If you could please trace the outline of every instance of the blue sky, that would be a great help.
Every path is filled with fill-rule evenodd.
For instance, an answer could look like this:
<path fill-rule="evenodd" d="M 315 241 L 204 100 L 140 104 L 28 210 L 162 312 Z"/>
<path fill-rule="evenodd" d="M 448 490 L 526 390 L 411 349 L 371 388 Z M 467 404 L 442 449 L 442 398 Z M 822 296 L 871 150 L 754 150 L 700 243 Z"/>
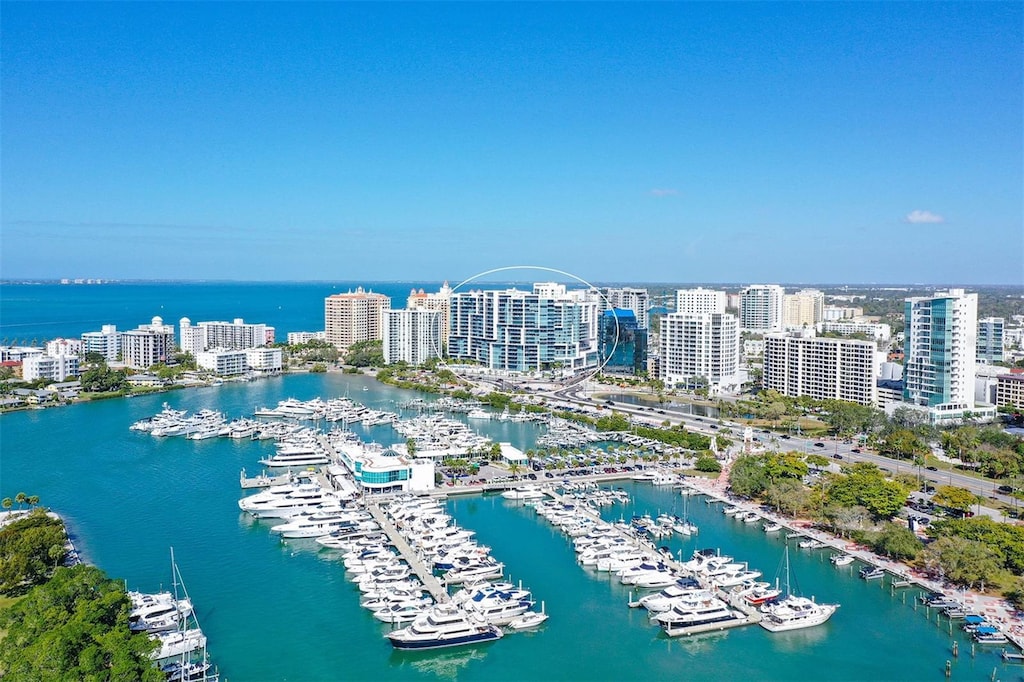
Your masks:
<path fill-rule="evenodd" d="M 526 263 L 565 269 L 593 281 L 1024 283 L 1022 3 L 660 3 L 654 4 L 2 3 L 2 35 L 0 277 L 209 278 L 237 279 L 458 280 L 490 268 Z"/>

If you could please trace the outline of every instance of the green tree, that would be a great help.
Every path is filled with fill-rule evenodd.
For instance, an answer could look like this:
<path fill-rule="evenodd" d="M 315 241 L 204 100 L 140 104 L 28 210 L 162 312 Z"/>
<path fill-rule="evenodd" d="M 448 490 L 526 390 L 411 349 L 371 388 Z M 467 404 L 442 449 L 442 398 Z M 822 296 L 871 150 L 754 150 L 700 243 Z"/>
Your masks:
<path fill-rule="evenodd" d="M 811 492 L 796 479 L 786 478 L 770 484 L 764 492 L 765 502 L 777 510 L 790 516 L 796 516 L 810 504 Z"/>
<path fill-rule="evenodd" d="M 946 485 L 943 485 L 938 487 L 932 499 L 935 504 L 960 512 L 962 514 L 970 510 L 971 507 L 979 501 L 978 496 L 967 489 L 959 487 Z"/>
<path fill-rule="evenodd" d="M 407 438 L 406 445 L 407 451 L 410 457 L 415 456 L 417 449 L 417 443 L 415 438 Z"/>
<path fill-rule="evenodd" d="M 13 505 L 12 497 L 5 497 L 0 504 L 5 511 L 10 510 Z"/>
<path fill-rule="evenodd" d="M 889 522 L 884 525 L 882 530 L 872 544 L 874 551 L 885 556 L 898 560 L 914 560 L 920 553 L 924 545 L 916 535 L 906 527 L 896 523 Z"/>
<path fill-rule="evenodd" d="M 730 487 L 734 493 L 741 496 L 754 497 L 759 496 L 767 487 L 769 483 L 761 459 L 753 455 L 741 455 L 733 464 L 729 476 Z"/>
<path fill-rule="evenodd" d="M 0 529 L 0 594 L 19 594 L 47 579 L 52 571 L 52 560 L 51 549 L 57 547 L 61 550 L 60 561 L 64 558 L 66 535 L 61 521 L 50 517 L 41 509 L 37 509 Z"/>
<path fill-rule="evenodd" d="M 998 550 L 980 542 L 952 536 L 946 536 L 938 539 L 926 547 L 922 553 L 922 561 L 926 568 L 934 573 L 941 569 L 942 574 L 954 583 L 970 587 L 979 586 L 983 583 L 992 584 L 1002 573 L 1003 558 Z"/>
<path fill-rule="evenodd" d="M 6 635 L 0 642 L 0 665 L 7 678 L 23 680 L 135 680 L 158 682 L 165 676 L 152 665 L 150 654 L 159 644 L 144 634 L 132 634 L 127 627 L 130 602 L 119 581 L 109 580 L 98 568 L 80 565 L 72 568 L 59 568 L 47 583 L 36 587 L 17 603 L 0 613 L 0 627 L 7 629 Z"/>
<path fill-rule="evenodd" d="M 719 472 L 722 470 L 721 464 L 713 456 L 705 454 L 699 457 L 694 464 L 694 468 L 699 471 L 712 473 Z"/>
<path fill-rule="evenodd" d="M 384 363 L 382 340 L 370 340 L 355 343 L 349 347 L 344 360 L 346 364 L 358 367 L 382 367 Z"/>

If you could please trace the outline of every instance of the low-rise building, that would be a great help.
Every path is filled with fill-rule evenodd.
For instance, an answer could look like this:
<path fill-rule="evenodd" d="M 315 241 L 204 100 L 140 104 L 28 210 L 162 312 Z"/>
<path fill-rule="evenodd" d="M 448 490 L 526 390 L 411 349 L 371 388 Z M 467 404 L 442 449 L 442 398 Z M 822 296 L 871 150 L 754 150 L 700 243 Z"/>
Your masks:
<path fill-rule="evenodd" d="M 287 335 L 287 345 L 300 345 L 312 340 L 317 340 L 326 341 L 326 331 L 306 332 L 302 332 L 289 332 Z"/>
<path fill-rule="evenodd" d="M 249 370 L 266 374 L 271 374 L 278 373 L 282 370 L 283 364 L 283 351 L 279 348 L 250 348 L 244 350 L 247 365 Z"/>
<path fill-rule="evenodd" d="M 246 350 L 238 349 L 212 349 L 196 353 L 195 358 L 197 366 L 220 376 L 231 376 L 245 373 L 248 369 Z"/>
<path fill-rule="evenodd" d="M 996 388 L 996 406 L 1009 406 L 1024 407 L 1024 372 L 1011 372 L 1013 373 L 1001 374 L 996 377 L 997 381 Z"/>
<path fill-rule="evenodd" d="M 69 377 L 79 376 L 79 357 L 71 355 L 65 355 L 53 357 L 46 355 L 32 355 L 25 357 L 22 361 L 22 378 L 27 381 L 32 381 L 40 379 L 46 379 L 57 382 L 63 382 Z"/>
<path fill-rule="evenodd" d="M 376 444 L 364 444 L 356 442 L 349 442 L 339 445 L 337 452 L 342 462 L 352 475 L 357 485 L 367 494 L 406 492 L 426 492 L 435 488 L 435 465 L 433 460 L 428 458 L 414 458 L 390 448 L 385 448 Z"/>

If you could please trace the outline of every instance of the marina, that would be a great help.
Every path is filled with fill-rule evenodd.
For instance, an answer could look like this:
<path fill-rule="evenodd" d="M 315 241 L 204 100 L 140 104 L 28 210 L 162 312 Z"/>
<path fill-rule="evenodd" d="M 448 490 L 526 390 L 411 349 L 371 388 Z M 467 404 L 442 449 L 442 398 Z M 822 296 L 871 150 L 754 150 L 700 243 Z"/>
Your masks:
<path fill-rule="evenodd" d="M 860 581 L 854 572 L 836 570 L 828 554 L 849 549 L 837 541 L 820 551 L 797 549 L 798 535 L 812 537 L 808 528 L 765 534 L 759 524 L 734 522 L 701 494 L 689 497 L 688 517 L 701 531 L 689 537 L 675 533 L 662 541 L 675 557 L 712 546 L 764 569 L 776 566 L 787 539 L 793 546 L 791 560 L 805 594 L 826 596 L 843 607 L 823 626 L 774 635 L 755 626 L 669 639 L 638 610 L 625 608 L 631 588 L 606 571 L 582 570 L 564 534 L 539 521 L 532 507 L 495 495 L 448 496 L 441 507 L 507 563 L 515 579 L 542 591 L 551 619 L 540 629 L 488 645 L 420 653 L 394 651 L 384 635 L 395 628 L 358 607 L 362 596 L 347 579 L 336 555 L 310 540 L 279 540 L 269 532 L 270 523 L 255 520 L 237 509 L 239 470 L 259 471 L 258 460 L 275 451 L 268 441 L 225 438 L 202 440 L 151 438 L 126 427 L 159 411 L 167 395 L 75 406 L 61 411 L 5 415 L 4 477 L 15 477 L 65 516 L 84 558 L 134 585 L 159 586 L 168 546 L 174 545 L 213 656 L 225 679 L 334 679 L 341 668 L 354 678 L 397 679 L 512 679 L 548 679 L 567 649 L 585 648 L 591 654 L 558 676 L 563 679 L 631 679 L 640 667 L 655 677 L 688 676 L 760 680 L 791 679 L 811 670 L 822 671 L 821 678 L 845 680 L 938 678 L 947 658 L 957 679 L 989 679 L 993 669 L 1020 664 L 1003 660 L 999 645 L 978 645 L 975 656 L 964 655 L 975 641 L 936 609 L 916 602 L 917 587 L 889 590 L 889 581 Z M 371 391 L 360 390 L 366 378 L 311 374 L 174 394 L 174 408 L 244 414 L 256 404 L 274 405 L 288 395 L 300 398 L 359 391 L 365 403 L 380 409 L 411 399 L 411 394 L 369 383 Z M 629 493 L 629 503 L 597 507 L 597 514 L 607 523 L 636 516 L 682 515 L 682 500 L 677 489 L 626 480 L 609 484 Z M 524 450 L 533 446 L 538 425 L 489 420 L 490 433 Z M 108 502 L 115 497 L 124 505 L 146 510 L 145 515 L 123 515 Z M 62 469 L 63 477 L 44 476 L 40 461 Z M 581 630 L 567 614 L 587 612 L 587 628 Z M 952 643 L 959 641 L 961 656 L 951 660 Z M 131 471 L 131 479 L 109 473 Z M 275 641 L 273 652 L 259 642 Z M 872 650 L 870 659 L 855 653 Z"/>

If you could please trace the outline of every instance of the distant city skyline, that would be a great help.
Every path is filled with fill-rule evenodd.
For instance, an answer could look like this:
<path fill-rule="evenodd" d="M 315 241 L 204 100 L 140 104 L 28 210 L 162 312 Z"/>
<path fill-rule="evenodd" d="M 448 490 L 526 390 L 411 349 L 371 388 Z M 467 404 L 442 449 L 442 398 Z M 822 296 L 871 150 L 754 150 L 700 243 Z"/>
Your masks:
<path fill-rule="evenodd" d="M 4 195 L 0 225 L 0 276 L 6 280 L 72 278 L 265 281 L 442 281 L 524 261 L 556 267 L 597 283 L 1021 285 L 1024 281 L 1024 102 L 1022 3 L 570 3 L 566 4 L 386 3 L 3 3 L 0 156 Z"/>

